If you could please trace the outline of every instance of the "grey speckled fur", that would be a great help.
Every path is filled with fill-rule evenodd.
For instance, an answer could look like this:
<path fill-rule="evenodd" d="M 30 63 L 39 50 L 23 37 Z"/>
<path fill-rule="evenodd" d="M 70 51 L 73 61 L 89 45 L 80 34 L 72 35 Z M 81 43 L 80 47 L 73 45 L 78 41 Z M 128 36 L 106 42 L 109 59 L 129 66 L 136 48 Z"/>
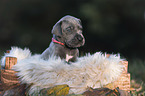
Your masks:
<path fill-rule="evenodd" d="M 48 48 L 41 54 L 41 58 L 45 60 L 46 60 L 50 57 L 48 56 L 54 55 L 58 56 L 62 59 L 66 59 L 67 62 L 72 61 L 76 61 L 77 57 L 79 56 L 79 52 L 78 47 L 80 47 L 84 45 L 85 41 L 84 36 L 82 34 L 82 27 L 80 19 L 76 18 L 72 16 L 67 15 L 62 18 L 54 25 L 52 30 L 53 38 L 62 43 L 64 43 L 64 45 L 56 44 L 58 43 L 51 42 Z"/>

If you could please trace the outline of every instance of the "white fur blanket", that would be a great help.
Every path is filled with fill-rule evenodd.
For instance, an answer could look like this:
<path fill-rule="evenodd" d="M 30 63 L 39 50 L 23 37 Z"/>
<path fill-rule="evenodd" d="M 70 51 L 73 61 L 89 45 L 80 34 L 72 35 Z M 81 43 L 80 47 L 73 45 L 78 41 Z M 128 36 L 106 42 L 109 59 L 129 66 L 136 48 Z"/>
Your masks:
<path fill-rule="evenodd" d="M 122 61 L 122 60 L 119 55 L 110 55 L 109 59 L 106 55 L 107 54 L 103 54 L 100 52 L 96 52 L 96 53 L 92 55 L 88 54 L 85 56 L 81 57 L 80 56 L 76 62 L 69 64 L 67 64 L 63 59 L 62 61 L 59 57 L 53 56 L 48 59 L 50 60 L 44 60 L 40 58 L 40 55 L 31 55 L 31 53 L 28 49 L 24 49 L 24 50 L 13 46 L 9 53 L 7 53 L 3 56 L 1 65 L 4 66 L 5 57 L 8 56 L 17 57 L 18 61 L 18 63 L 17 64 L 13 66 L 13 70 L 18 71 L 17 75 L 19 76 L 21 82 L 24 83 L 28 84 L 32 84 L 32 85 L 29 91 L 29 95 L 37 91 L 39 92 L 41 89 L 46 88 L 52 87 L 56 85 L 67 84 L 69 85 L 70 89 L 70 93 L 73 93 L 78 94 L 82 93 L 87 90 L 86 89 L 87 87 L 98 88 L 103 86 L 114 81 L 120 76 L 124 66 L 119 62 Z"/>

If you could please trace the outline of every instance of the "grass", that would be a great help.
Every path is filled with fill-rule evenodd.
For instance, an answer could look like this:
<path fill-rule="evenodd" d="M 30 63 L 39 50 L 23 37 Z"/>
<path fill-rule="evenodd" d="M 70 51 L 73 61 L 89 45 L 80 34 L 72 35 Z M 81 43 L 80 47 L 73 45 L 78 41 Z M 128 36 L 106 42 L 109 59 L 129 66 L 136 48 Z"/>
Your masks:
<path fill-rule="evenodd" d="M 129 70 L 128 70 L 131 75 L 131 85 L 132 91 L 131 92 L 132 96 L 145 96 L 145 61 L 144 61 L 140 59 L 132 59 L 130 60 L 129 61 Z"/>
<path fill-rule="evenodd" d="M 145 61 L 138 59 L 131 59 L 133 60 L 129 60 L 129 73 L 131 73 L 132 77 L 132 79 L 140 80 L 145 81 Z"/>

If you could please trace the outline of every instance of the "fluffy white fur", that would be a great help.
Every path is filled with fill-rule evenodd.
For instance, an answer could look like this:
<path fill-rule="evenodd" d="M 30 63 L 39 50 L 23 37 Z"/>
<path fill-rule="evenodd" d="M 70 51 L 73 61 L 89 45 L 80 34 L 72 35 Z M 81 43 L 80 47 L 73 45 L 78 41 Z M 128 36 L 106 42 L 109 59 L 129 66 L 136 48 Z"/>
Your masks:
<path fill-rule="evenodd" d="M 17 57 L 17 62 L 18 62 L 23 59 L 31 57 L 31 53 L 29 49 L 25 48 L 23 49 L 16 47 L 12 47 L 10 51 L 10 53 L 4 53 L 4 55 L 1 60 L 1 67 L 4 68 L 5 66 L 5 58 L 8 57 Z"/>
<path fill-rule="evenodd" d="M 14 47 L 15 48 L 12 48 L 9 54 L 6 54 L 6 56 L 12 56 L 17 57 L 19 62 L 15 65 L 13 66 L 13 70 L 18 71 L 17 75 L 20 77 L 20 82 L 28 84 L 32 84 L 32 85 L 29 91 L 29 95 L 37 91 L 39 92 L 41 89 L 46 88 L 52 87 L 56 85 L 67 84 L 69 85 L 70 89 L 70 93 L 74 93 L 77 94 L 82 93 L 87 90 L 86 89 L 87 87 L 98 88 L 103 86 L 114 81 L 120 76 L 124 66 L 119 62 L 122 61 L 122 60 L 119 55 L 112 55 L 108 58 L 107 59 L 106 54 L 102 54 L 101 52 L 96 52 L 96 53 L 92 55 L 88 54 L 86 56 L 78 58 L 79 59 L 75 62 L 70 64 L 65 63 L 65 61 L 60 59 L 59 57 L 53 56 L 48 59 L 49 60 L 44 60 L 40 58 L 40 55 L 36 55 L 30 56 L 31 52 L 27 49 L 22 50 L 22 49 Z"/>

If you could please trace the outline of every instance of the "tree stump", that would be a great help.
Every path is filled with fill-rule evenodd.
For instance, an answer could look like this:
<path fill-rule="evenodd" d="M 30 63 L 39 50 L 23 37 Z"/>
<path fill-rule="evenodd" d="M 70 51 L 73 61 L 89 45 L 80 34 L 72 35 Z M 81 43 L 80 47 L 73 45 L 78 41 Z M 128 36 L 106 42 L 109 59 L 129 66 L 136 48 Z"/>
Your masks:
<path fill-rule="evenodd" d="M 126 91 L 130 91 L 130 73 L 127 72 L 128 66 L 128 62 L 127 61 L 123 61 L 122 64 L 126 66 L 125 67 L 124 72 L 123 70 L 121 77 L 120 75 L 120 79 L 119 77 L 118 80 L 114 82 L 115 87 L 120 87 L 118 88 Z"/>
<path fill-rule="evenodd" d="M 12 70 L 11 71 L 12 66 L 16 64 L 17 62 L 17 58 L 15 57 L 6 57 L 5 64 L 5 69 L 1 69 L 1 80 L 0 81 L 1 81 L 0 85 L 1 89 L 0 91 L 4 91 L 10 89 L 19 85 L 18 77 L 15 75 L 16 72 Z M 5 53 L 9 53 L 10 51 L 9 50 Z"/>
<path fill-rule="evenodd" d="M 5 69 L 1 69 L 1 79 L 2 85 L 1 83 L 3 90 L 5 90 L 10 89 L 19 85 L 18 77 L 15 75 L 17 73 L 15 71 L 11 70 L 12 66 L 16 64 L 17 62 L 17 58 L 13 57 L 6 57 L 5 65 Z"/>

